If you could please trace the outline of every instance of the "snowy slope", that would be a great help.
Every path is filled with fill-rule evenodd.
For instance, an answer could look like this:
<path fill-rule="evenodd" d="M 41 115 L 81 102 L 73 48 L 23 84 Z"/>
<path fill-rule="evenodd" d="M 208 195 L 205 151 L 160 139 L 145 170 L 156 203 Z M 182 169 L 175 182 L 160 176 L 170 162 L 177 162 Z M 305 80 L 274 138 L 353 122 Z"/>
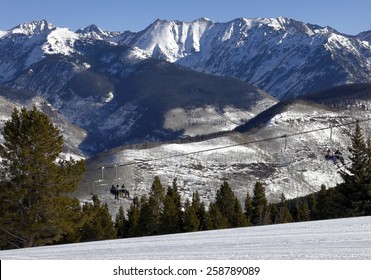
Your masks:
<path fill-rule="evenodd" d="M 323 183 L 327 188 L 333 187 L 342 182 L 338 171 L 345 168 L 339 163 L 335 164 L 324 159 L 325 148 L 330 147 L 335 151 L 338 147 L 344 155 L 347 164 L 349 155 L 347 148 L 351 145 L 349 135 L 354 131 L 354 125 L 346 125 L 358 119 L 371 118 L 369 111 L 352 109 L 339 111 L 299 101 L 292 103 L 281 112 L 275 113 L 264 127 L 245 133 L 233 133 L 203 141 L 197 141 L 181 143 L 168 143 L 117 148 L 89 160 L 86 176 L 79 188 L 77 195 L 83 201 L 91 200 L 90 192 L 94 191 L 103 202 L 108 204 L 111 213 L 114 217 L 121 205 L 127 210 L 132 200 L 123 199 L 117 202 L 108 191 L 108 186 L 97 187 L 93 191 L 93 181 L 104 178 L 108 185 L 124 183 L 133 197 L 148 194 L 155 176 L 159 176 L 165 188 L 171 184 L 173 179 L 177 178 L 182 199 L 191 198 L 193 193 L 197 190 L 206 205 L 215 200 L 216 192 L 225 179 L 243 204 L 247 192 L 252 196 L 255 183 L 259 181 L 264 184 L 269 201 L 278 201 L 283 192 L 288 199 L 306 195 L 319 190 Z M 371 121 L 362 123 L 365 136 L 371 132 Z M 344 125 L 337 128 L 330 129 L 330 125 Z M 284 135 L 289 135 L 286 140 L 286 149 Z M 101 166 L 105 167 L 102 175 Z M 116 176 L 121 179 L 116 181 Z"/>
<path fill-rule="evenodd" d="M 307 222 L 232 229 L 136 238 L 53 246 L 4 251 L 0 251 L 0 260 L 7 260 L 14 259 L 19 260 L 49 259 L 56 260 L 90 259 L 109 260 L 233 260 L 358 260 L 371 260 L 371 216 L 354 218 Z"/>

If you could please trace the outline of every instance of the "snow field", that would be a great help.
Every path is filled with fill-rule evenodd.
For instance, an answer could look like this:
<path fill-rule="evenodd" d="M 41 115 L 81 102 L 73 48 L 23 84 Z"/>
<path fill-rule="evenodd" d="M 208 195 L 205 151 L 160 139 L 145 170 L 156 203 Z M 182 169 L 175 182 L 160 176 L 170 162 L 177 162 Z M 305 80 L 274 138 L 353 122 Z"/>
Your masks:
<path fill-rule="evenodd" d="M 371 260 L 371 216 L 362 217 L 273 225 L 230 229 L 178 234 L 112 240 L 74 244 L 39 247 L 23 249 L 0 251 L 0 260 L 73 260 L 92 260 L 96 259 L 103 260 Z"/>

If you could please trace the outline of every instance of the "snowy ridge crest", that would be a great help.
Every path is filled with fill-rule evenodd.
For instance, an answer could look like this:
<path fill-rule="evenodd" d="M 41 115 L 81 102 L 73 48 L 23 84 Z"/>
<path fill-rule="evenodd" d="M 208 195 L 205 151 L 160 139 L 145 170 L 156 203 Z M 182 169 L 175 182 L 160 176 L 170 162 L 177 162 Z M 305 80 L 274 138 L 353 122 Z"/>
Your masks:
<path fill-rule="evenodd" d="M 10 30 L 12 34 L 21 34 L 29 36 L 34 35 L 40 34 L 46 31 L 52 30 L 56 28 L 57 27 L 45 20 L 38 21 L 36 20 L 29 23 L 24 23 L 15 27 Z"/>
<path fill-rule="evenodd" d="M 120 32 L 111 32 L 102 30 L 101 28 L 94 24 L 92 24 L 82 29 L 80 29 L 76 31 L 77 32 L 75 33 L 84 38 L 94 39 L 99 40 L 103 40 L 117 36 L 121 34 Z"/>
<path fill-rule="evenodd" d="M 370 75 L 371 67 L 371 46 L 369 42 L 369 32 L 362 33 L 358 36 L 352 36 L 340 33 L 334 29 L 306 23 L 283 17 L 277 18 L 257 18 L 251 19 L 239 18 L 226 23 L 215 23 L 206 19 L 201 19 L 191 22 L 157 20 L 144 31 L 136 33 L 125 32 L 118 42 L 140 48 L 156 59 L 163 59 L 198 71 L 216 75 L 233 77 L 251 83 L 268 92 L 277 98 L 286 99 L 310 92 L 314 92 L 337 85 L 357 82 L 366 83 L 371 81 Z"/>

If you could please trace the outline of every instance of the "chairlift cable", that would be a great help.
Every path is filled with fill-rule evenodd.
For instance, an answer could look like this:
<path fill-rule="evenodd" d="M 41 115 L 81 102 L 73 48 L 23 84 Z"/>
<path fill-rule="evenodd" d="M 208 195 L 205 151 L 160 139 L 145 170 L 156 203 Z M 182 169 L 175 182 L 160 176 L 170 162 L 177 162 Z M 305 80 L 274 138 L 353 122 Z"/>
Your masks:
<path fill-rule="evenodd" d="M 299 132 L 271 137 L 255 140 L 217 147 L 205 149 L 200 150 L 191 152 L 183 153 L 160 157 L 148 159 L 136 159 L 136 161 L 129 162 L 120 164 L 117 164 L 117 166 L 126 166 L 137 165 L 145 163 L 164 160 L 172 158 L 183 157 L 203 153 L 209 152 L 241 146 L 244 146 L 264 142 L 277 140 L 285 137 L 285 149 L 288 142 L 286 142 L 288 137 L 292 137 L 317 132 L 340 127 L 348 126 L 353 124 L 366 122 L 371 121 L 371 117 L 367 119 L 359 120 L 343 124 L 332 125 L 328 127 L 320 128 Z M 93 171 L 100 170 L 103 168 L 101 167 L 97 168 L 89 169 L 86 171 Z M 110 166 L 104 166 L 104 168 L 115 168 L 115 164 Z"/>

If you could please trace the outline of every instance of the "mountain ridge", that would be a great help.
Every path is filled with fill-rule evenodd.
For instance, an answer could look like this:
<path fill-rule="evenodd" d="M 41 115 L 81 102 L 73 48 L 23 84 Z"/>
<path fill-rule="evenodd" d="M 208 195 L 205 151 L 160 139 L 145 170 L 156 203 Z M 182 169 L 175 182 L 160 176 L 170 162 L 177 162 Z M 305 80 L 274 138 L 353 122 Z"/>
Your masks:
<path fill-rule="evenodd" d="M 351 83 L 370 82 L 371 58 L 370 31 L 365 31 L 355 36 L 342 33 L 330 27 L 324 27 L 284 17 L 277 18 L 239 18 L 226 22 L 215 22 L 206 18 L 200 18 L 190 22 L 175 20 L 171 21 L 158 19 L 143 30 L 138 32 L 125 31 L 121 32 L 104 31 L 94 24 L 74 32 L 66 28 L 57 27 L 45 20 L 22 24 L 8 31 L 0 32 L 0 40 L 17 35 L 27 35 L 28 46 L 37 35 L 46 34 L 41 49 L 35 47 L 31 50 L 25 67 L 31 66 L 33 62 L 38 62 L 44 54 L 56 54 L 69 55 L 75 51 L 74 43 L 83 39 L 106 41 L 112 44 L 128 45 L 142 51 L 145 56 L 164 60 L 182 65 L 197 71 L 216 75 L 233 77 L 253 84 L 280 99 L 287 99 L 310 92 L 316 92 L 337 85 Z M 12 77 L 11 66 L 7 74 L 0 73 L 1 83 Z M 2 59 L 6 66 L 7 61 Z"/>
<path fill-rule="evenodd" d="M 87 151 L 94 153 L 119 145 L 150 141 L 169 141 L 181 136 L 191 137 L 233 129 L 278 102 L 267 95 L 262 95 L 259 87 L 274 89 L 276 98 L 288 100 L 301 92 L 317 92 L 331 86 L 356 81 L 368 82 L 371 65 L 371 49 L 369 44 L 355 36 L 344 35 L 329 27 L 322 27 L 286 18 L 280 17 L 276 19 L 257 18 L 253 19 L 238 18 L 225 23 L 216 23 L 204 17 L 190 22 L 157 20 L 140 32 L 108 32 L 93 24 L 75 32 L 65 28 L 57 27 L 45 20 L 37 21 L 17 26 L 0 36 L 0 82 L 12 87 L 35 92 L 40 95 L 72 123 L 82 127 L 91 132 L 84 143 Z M 240 95 L 231 94 L 231 89 L 241 88 Z M 248 80 L 254 83 L 251 87 L 238 80 Z M 367 38 L 364 33 L 358 37 Z M 179 60 L 171 63 L 172 58 Z"/>
<path fill-rule="evenodd" d="M 224 23 L 216 23 L 209 21 L 180 22 L 176 21 L 156 21 L 143 31 L 136 33 L 128 33 L 122 34 L 120 39 L 114 41 L 135 46 L 147 52 L 153 57 L 180 64 L 202 72 L 225 76 L 231 76 L 254 84 L 280 99 L 286 99 L 309 92 L 318 91 L 327 87 L 353 82 L 365 82 L 369 81 L 371 54 L 370 45 L 357 37 L 343 34 L 329 27 L 322 27 L 312 24 L 307 24 L 291 19 L 281 17 L 277 19 L 248 19 L 240 18 Z M 354 73 L 356 68 L 361 73 Z"/>
<path fill-rule="evenodd" d="M 163 141 L 177 138 L 183 135 L 186 127 L 192 130 L 191 134 L 204 133 L 211 129 L 224 129 L 221 120 L 229 122 L 228 128 L 235 123 L 230 122 L 226 114 L 232 114 L 232 118 L 238 117 L 239 113 L 250 108 L 260 100 L 275 101 L 254 86 L 232 78 L 215 76 L 198 72 L 169 62 L 149 58 L 139 50 L 126 45 L 113 44 L 104 40 L 93 40 L 85 35 L 80 38 L 74 37 L 73 48 L 68 43 L 53 46 L 42 54 L 46 38 L 59 29 L 55 29 L 31 37 L 38 43 L 29 45 L 27 35 L 15 35 L 20 37 L 14 48 L 0 52 L 0 59 L 8 60 L 9 64 L 3 64 L 3 78 L 8 86 L 38 93 L 57 109 L 67 120 L 89 131 L 80 148 L 90 155 L 118 145 L 150 141 Z M 195 118 L 186 113 L 190 110 L 208 111 L 210 107 L 209 116 L 219 119 L 219 123 L 210 123 L 205 118 L 203 130 L 199 132 L 195 131 L 196 126 L 188 121 Z M 180 124 L 173 121 L 164 122 L 174 115 L 169 111 L 181 108 L 182 112 L 189 115 L 187 121 Z M 6 40 L 2 38 L 0 45 L 13 44 L 12 39 Z M 246 114 L 241 118 L 232 121 L 240 123 L 251 115 Z M 69 38 L 70 32 L 63 29 L 64 38 Z M 58 49 L 61 45 L 67 48 L 58 53 Z M 14 60 L 22 52 L 18 50 L 25 50 L 25 54 Z M 43 55 L 36 57 L 34 53 Z M 13 72 L 8 72 L 9 67 Z M 233 112 L 228 108 L 234 108 Z"/>

